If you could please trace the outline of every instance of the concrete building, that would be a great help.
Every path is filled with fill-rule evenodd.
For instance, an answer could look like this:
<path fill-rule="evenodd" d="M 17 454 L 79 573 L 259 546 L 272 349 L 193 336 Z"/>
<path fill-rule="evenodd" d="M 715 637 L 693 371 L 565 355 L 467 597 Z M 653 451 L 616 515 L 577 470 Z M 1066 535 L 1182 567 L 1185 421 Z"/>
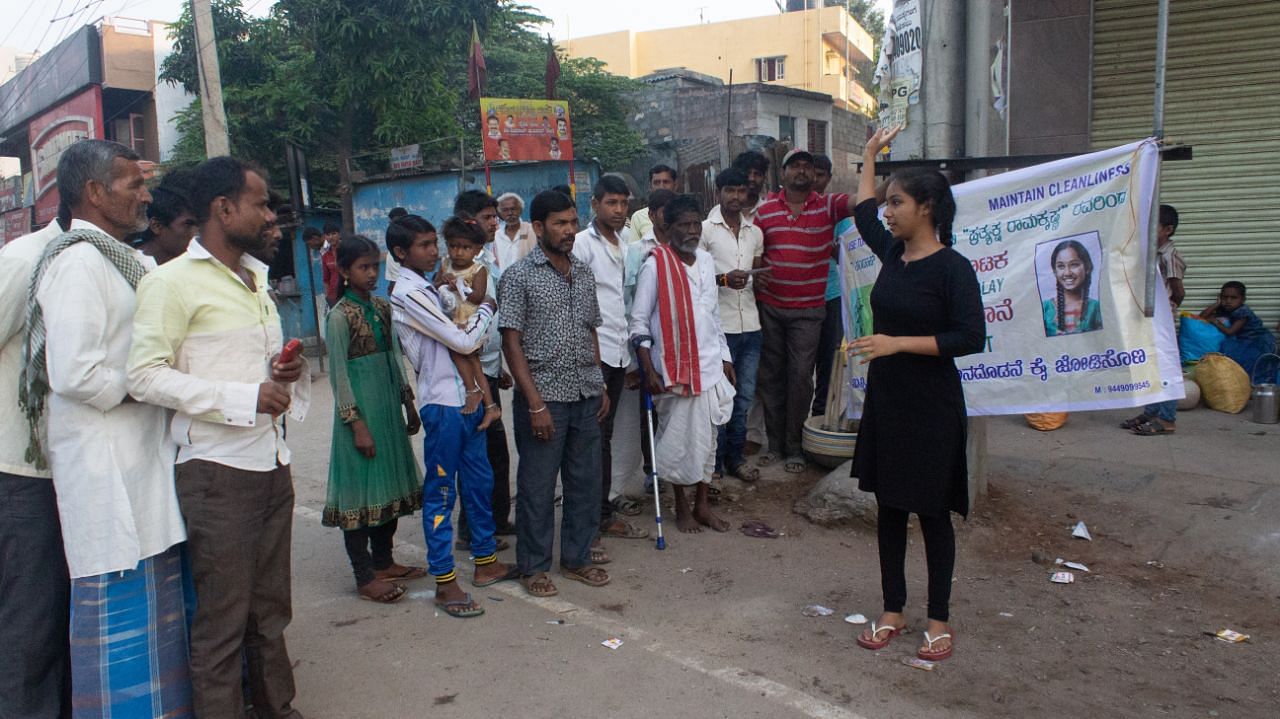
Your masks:
<path fill-rule="evenodd" d="M 1154 0 L 982 0 L 962 4 L 948 0 L 919 0 L 925 24 L 923 83 L 920 106 L 911 108 L 911 124 L 895 143 L 892 160 L 956 160 L 946 166 L 965 180 L 966 158 L 1013 156 L 1045 157 L 1091 152 L 1152 136 L 1158 1 Z M 1223 282 L 1235 279 L 1248 285 L 1248 303 L 1270 328 L 1280 320 L 1280 197 L 1272 190 L 1280 174 L 1280 138 L 1274 130 L 1280 95 L 1280 51 L 1273 39 L 1280 31 L 1280 3 L 1273 0 L 1173 0 L 1170 4 L 1164 104 L 1164 136 L 1167 143 L 1190 146 L 1190 159 L 1162 162 L 1159 200 L 1177 207 L 1181 219 L 1175 240 L 1187 263 L 1185 310 L 1199 311 L 1213 302 Z"/>
<path fill-rule="evenodd" d="M 790 147 L 800 147 L 833 157 L 833 190 L 852 188 L 856 175 L 855 164 L 865 144 L 867 116 L 834 105 L 829 95 L 767 83 L 725 84 L 720 79 L 680 68 L 661 71 L 640 79 L 648 87 L 634 98 L 637 109 L 632 125 L 648 144 L 649 152 L 624 170 L 636 180 L 641 195 L 647 195 L 645 180 L 648 168 L 660 162 L 679 169 L 682 189 L 704 195 L 709 202 L 714 194 L 714 175 L 744 149 L 756 149 L 778 158 Z M 777 185 L 777 164 L 775 160 L 771 183 Z"/>
<path fill-rule="evenodd" d="M 870 60 L 874 41 L 843 7 L 804 8 L 805 2 L 787 4 L 798 9 L 767 16 L 640 32 L 629 30 L 565 40 L 558 46 L 571 57 L 592 57 L 603 61 L 610 72 L 636 79 L 666 68 L 681 67 L 728 82 L 732 74 L 734 84 L 759 83 L 826 94 L 837 107 L 866 114 L 875 100 L 857 81 L 857 66 Z"/>
<path fill-rule="evenodd" d="M 0 179 L 0 238 L 6 241 L 49 223 L 56 215 L 58 202 L 56 167 L 64 147 L 84 137 L 111 139 L 130 146 L 145 159 L 158 163 L 167 159 L 177 138 L 172 118 L 193 99 L 181 91 L 160 82 L 158 75 L 163 59 L 173 50 L 166 22 L 110 17 L 79 29 L 0 86 L 0 157 L 15 158 L 19 165 L 18 174 Z"/>

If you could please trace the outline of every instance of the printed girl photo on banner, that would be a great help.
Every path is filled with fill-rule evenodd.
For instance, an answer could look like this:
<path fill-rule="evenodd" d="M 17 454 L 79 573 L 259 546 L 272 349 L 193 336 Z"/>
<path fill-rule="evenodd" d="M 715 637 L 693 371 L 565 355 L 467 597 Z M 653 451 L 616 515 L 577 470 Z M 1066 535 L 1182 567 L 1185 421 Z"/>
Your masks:
<path fill-rule="evenodd" d="M 1102 254 L 1098 232 L 1088 232 L 1083 234 L 1037 243 L 1035 265 L 1046 337 L 1093 332 L 1103 328 L 1100 296 L 1103 275 Z"/>

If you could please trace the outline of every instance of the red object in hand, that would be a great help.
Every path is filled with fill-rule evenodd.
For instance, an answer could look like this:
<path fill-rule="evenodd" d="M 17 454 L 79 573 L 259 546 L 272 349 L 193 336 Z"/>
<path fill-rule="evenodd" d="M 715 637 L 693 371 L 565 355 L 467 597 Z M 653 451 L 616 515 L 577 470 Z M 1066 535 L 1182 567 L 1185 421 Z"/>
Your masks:
<path fill-rule="evenodd" d="M 300 340 L 295 338 L 285 344 L 279 356 L 279 364 L 285 364 L 290 363 L 296 359 L 301 353 L 303 346 Z"/>

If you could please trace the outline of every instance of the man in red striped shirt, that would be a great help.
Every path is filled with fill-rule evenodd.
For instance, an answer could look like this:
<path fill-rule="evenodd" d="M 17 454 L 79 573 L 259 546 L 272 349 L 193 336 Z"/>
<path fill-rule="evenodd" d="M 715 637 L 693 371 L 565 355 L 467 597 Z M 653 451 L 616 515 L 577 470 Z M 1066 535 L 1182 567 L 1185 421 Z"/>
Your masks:
<path fill-rule="evenodd" d="M 809 414 L 814 389 L 813 378 L 817 348 L 825 315 L 825 295 L 829 263 L 834 251 L 834 225 L 852 214 L 856 198 L 843 193 L 823 195 L 813 190 L 816 177 L 811 153 L 797 148 L 783 157 L 783 190 L 760 206 L 756 223 L 764 232 L 764 264 L 773 271 L 756 279 L 758 305 L 763 335 L 763 347 L 757 382 L 763 407 L 770 452 L 759 460 L 763 465 L 783 456 L 786 471 L 797 474 L 805 469 L 801 445 L 803 423 Z"/>

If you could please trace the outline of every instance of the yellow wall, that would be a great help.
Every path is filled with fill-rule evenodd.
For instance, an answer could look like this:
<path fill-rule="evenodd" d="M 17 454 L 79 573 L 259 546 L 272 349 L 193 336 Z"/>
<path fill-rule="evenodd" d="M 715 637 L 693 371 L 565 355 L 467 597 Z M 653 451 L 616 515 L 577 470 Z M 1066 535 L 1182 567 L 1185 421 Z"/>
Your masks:
<path fill-rule="evenodd" d="M 735 83 L 756 82 L 756 58 L 785 56 L 785 78 L 773 84 L 827 93 L 840 105 L 844 101 L 860 107 L 870 100 L 861 88 L 849 89 L 843 81 L 845 44 L 844 39 L 848 38 L 849 54 L 855 63 L 865 60 L 871 54 L 872 38 L 840 7 L 826 7 L 821 9 L 643 32 L 623 31 L 562 41 L 561 47 L 570 57 L 594 57 L 603 61 L 612 73 L 634 77 L 640 77 L 662 69 L 682 67 L 728 81 L 731 69 Z"/>

